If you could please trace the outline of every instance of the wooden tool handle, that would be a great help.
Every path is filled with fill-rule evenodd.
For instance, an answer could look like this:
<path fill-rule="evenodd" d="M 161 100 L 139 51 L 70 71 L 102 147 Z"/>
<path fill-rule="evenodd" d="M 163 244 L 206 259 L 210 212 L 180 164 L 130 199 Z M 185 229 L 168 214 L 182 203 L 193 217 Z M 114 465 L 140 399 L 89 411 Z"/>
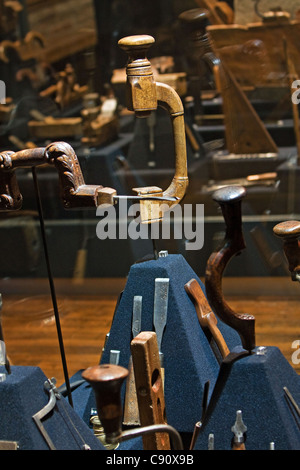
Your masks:
<path fill-rule="evenodd" d="M 60 195 L 65 209 L 69 209 L 83 207 L 95 207 L 100 204 L 98 192 L 105 189 L 100 185 L 86 185 L 77 156 L 73 148 L 67 142 L 54 142 L 43 148 L 30 148 L 14 152 L 8 151 L 0 153 L 0 210 L 15 210 L 21 208 L 22 199 L 14 171 L 18 168 L 32 168 L 38 166 L 47 164 L 54 165 L 58 173 Z"/>
<path fill-rule="evenodd" d="M 190 295 L 191 299 L 194 303 L 199 322 L 202 328 L 208 328 L 212 335 L 216 343 L 223 358 L 227 356 L 230 352 L 228 347 L 224 339 L 222 334 L 217 326 L 217 319 L 212 310 L 200 285 L 195 279 L 191 279 L 188 283 L 185 284 L 185 288 L 186 292 Z"/>
<path fill-rule="evenodd" d="M 178 18 L 186 28 L 190 31 L 201 31 L 204 35 L 206 32 L 206 27 L 208 23 L 209 17 L 209 10 L 202 8 L 195 8 L 183 12 L 179 14 Z"/>
<path fill-rule="evenodd" d="M 121 49 L 128 53 L 129 56 L 136 60 L 140 59 L 145 57 L 147 51 L 155 41 L 153 37 L 149 35 L 134 35 L 128 36 L 123 38 L 119 40 L 118 44 Z"/>
<path fill-rule="evenodd" d="M 277 224 L 273 229 L 274 234 L 283 240 L 283 246 L 284 252 L 289 264 L 289 269 L 291 273 L 291 277 L 293 281 L 299 280 L 300 268 L 300 244 L 299 240 L 300 234 L 300 222 L 292 220 L 293 221 L 287 221 Z"/>
<path fill-rule="evenodd" d="M 239 186 L 231 186 L 222 188 L 214 193 L 213 198 L 220 206 L 224 217 L 226 228 L 225 238 L 222 245 L 217 251 L 212 253 L 207 262 L 205 277 L 205 283 L 207 298 L 209 303 L 216 315 L 220 318 L 228 325 L 237 331 L 241 338 L 243 347 L 250 352 L 255 346 L 255 319 L 252 315 L 244 314 L 238 314 L 231 309 L 224 299 L 222 289 L 222 275 L 228 263 L 232 257 L 240 253 L 245 246 L 242 229 L 241 210 L 241 200 L 245 196 L 246 192 L 244 188 Z"/>
<path fill-rule="evenodd" d="M 244 442 L 240 443 L 236 443 L 234 442 L 232 446 L 232 450 L 246 450 L 245 444 Z"/>
<path fill-rule="evenodd" d="M 129 36 L 119 39 L 118 46 L 128 54 L 128 60 L 126 68 L 127 79 L 126 88 L 127 108 L 132 111 L 134 111 L 137 117 L 148 117 L 152 111 L 157 110 L 157 100 L 156 85 L 150 61 L 147 59 L 146 55 L 149 48 L 155 41 L 152 36 L 144 35 L 138 35 L 134 36 Z"/>
<path fill-rule="evenodd" d="M 131 349 L 137 394 L 140 419 L 141 426 L 146 426 L 158 424 L 166 424 L 165 407 L 163 383 L 161 372 L 158 346 L 155 332 L 142 332 L 134 338 L 131 343 Z M 156 433 L 143 435 L 143 440 L 144 450 L 170 450 L 170 445 L 169 435 L 165 433 Z"/>
<path fill-rule="evenodd" d="M 92 386 L 95 394 L 97 410 L 99 418 L 103 426 L 106 437 L 106 442 L 114 444 L 119 441 L 122 433 L 122 418 L 121 389 L 124 380 L 128 374 L 128 370 L 120 366 L 112 364 L 104 364 L 91 367 L 87 369 L 82 373 L 82 377 Z"/>

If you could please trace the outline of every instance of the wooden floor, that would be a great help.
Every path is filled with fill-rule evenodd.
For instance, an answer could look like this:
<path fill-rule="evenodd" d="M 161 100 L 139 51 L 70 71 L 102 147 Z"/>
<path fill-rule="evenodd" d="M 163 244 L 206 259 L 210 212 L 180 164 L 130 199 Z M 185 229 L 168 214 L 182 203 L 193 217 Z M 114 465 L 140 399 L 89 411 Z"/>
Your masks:
<path fill-rule="evenodd" d="M 55 321 L 50 295 L 45 288 L 40 289 L 35 281 L 30 281 L 16 294 L 14 289 L 2 287 L 2 323 L 7 350 L 12 365 L 22 365 L 39 366 L 49 378 L 56 377 L 58 386 L 64 382 L 64 376 L 60 354 Z M 68 373 L 70 377 L 79 370 L 94 365 L 99 362 L 106 335 L 109 331 L 118 295 L 126 280 L 116 280 L 101 284 L 100 293 L 95 294 L 95 289 L 70 289 L 63 287 L 58 289 L 57 298 L 67 363 Z M 299 295 L 295 295 L 295 288 L 292 296 L 275 295 L 267 291 L 266 295 L 245 295 L 243 289 L 239 288 L 226 298 L 228 302 L 235 311 L 254 314 L 256 318 L 256 344 L 262 346 L 277 346 L 294 369 L 300 373 L 300 353 L 296 354 L 300 347 L 300 285 Z"/>

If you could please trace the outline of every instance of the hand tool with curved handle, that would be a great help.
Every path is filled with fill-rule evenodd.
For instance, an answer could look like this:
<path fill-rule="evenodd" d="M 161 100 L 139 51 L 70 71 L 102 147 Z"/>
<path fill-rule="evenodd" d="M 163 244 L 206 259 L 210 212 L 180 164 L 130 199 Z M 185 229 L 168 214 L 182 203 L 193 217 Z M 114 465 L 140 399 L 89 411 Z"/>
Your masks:
<path fill-rule="evenodd" d="M 162 107 L 169 113 L 172 123 L 175 157 L 175 174 L 169 187 L 164 191 L 160 188 L 156 187 L 152 187 L 132 188 L 138 195 L 143 197 L 152 195 L 166 198 L 164 206 L 156 202 L 148 201 L 141 205 L 141 217 L 143 222 L 147 223 L 156 220 L 161 220 L 163 216 L 163 212 L 167 210 L 180 202 L 184 196 L 188 185 L 187 162 L 184 117 L 184 111 L 181 99 L 177 93 L 173 88 L 166 84 L 155 82 L 150 62 L 146 57 L 147 51 L 154 42 L 154 37 L 147 35 L 138 35 L 121 38 L 118 43 L 121 49 L 128 53 L 128 61 L 126 69 L 127 77 L 127 106 L 129 110 L 134 111 L 137 117 L 148 117 L 151 112 L 156 110 L 158 106 Z"/>
<path fill-rule="evenodd" d="M 255 320 L 254 316 L 247 314 L 239 314 L 233 311 L 229 305 L 225 301 L 222 290 L 222 275 L 228 263 L 232 257 L 238 254 L 245 248 L 245 244 L 242 230 L 241 211 L 241 200 L 245 196 L 246 192 L 244 188 L 239 186 L 231 186 L 222 188 L 214 193 L 213 199 L 220 205 L 225 222 L 226 228 L 225 238 L 221 247 L 210 255 L 207 263 L 205 277 L 205 285 L 207 298 L 210 305 L 217 316 L 228 325 L 237 331 L 241 338 L 244 349 L 250 352 L 255 348 Z"/>

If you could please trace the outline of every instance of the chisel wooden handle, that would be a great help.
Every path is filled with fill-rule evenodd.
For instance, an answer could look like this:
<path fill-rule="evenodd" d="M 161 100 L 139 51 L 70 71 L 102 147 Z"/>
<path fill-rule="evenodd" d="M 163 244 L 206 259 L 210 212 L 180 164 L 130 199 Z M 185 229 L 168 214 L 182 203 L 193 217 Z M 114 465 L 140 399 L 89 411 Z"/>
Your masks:
<path fill-rule="evenodd" d="M 123 414 L 121 400 L 121 388 L 124 380 L 128 374 L 128 370 L 120 366 L 112 364 L 104 364 L 91 367 L 82 372 L 82 376 L 92 387 L 95 393 L 97 412 L 100 420 L 103 426 L 106 437 L 106 442 L 113 444 L 119 442 L 122 432 L 122 416 Z"/>
<path fill-rule="evenodd" d="M 205 285 L 208 302 L 215 313 L 222 321 L 234 329 L 239 333 L 244 349 L 251 351 L 255 346 L 255 320 L 254 316 L 247 314 L 239 314 L 233 311 L 224 299 L 222 289 L 222 275 L 228 263 L 232 257 L 240 253 L 245 247 L 244 239 L 242 230 L 241 209 L 241 200 L 245 196 L 246 192 L 244 188 L 239 186 L 228 186 L 220 189 L 213 194 L 213 199 L 220 205 L 225 222 L 226 228 L 225 238 L 220 248 L 216 251 L 212 253 L 207 262 L 205 277 Z"/>
<path fill-rule="evenodd" d="M 142 332 L 134 338 L 131 343 L 131 349 L 134 371 L 140 419 L 141 426 L 145 426 L 161 424 L 166 424 L 164 395 L 160 364 L 159 353 L 156 336 L 156 332 Z M 170 450 L 170 442 L 168 433 L 159 433 L 143 435 L 143 440 L 144 450 Z"/>
<path fill-rule="evenodd" d="M 211 309 L 206 297 L 199 284 L 195 279 L 191 279 L 188 283 L 185 284 L 185 290 L 189 295 L 194 304 L 200 325 L 205 329 L 206 327 L 210 331 L 216 343 L 223 358 L 227 356 L 230 352 L 228 347 L 224 339 L 222 334 L 217 326 L 217 319 L 215 315 Z"/>
<path fill-rule="evenodd" d="M 292 280 L 296 281 L 300 281 L 300 244 L 299 240 L 300 234 L 300 221 L 287 221 L 277 224 L 273 229 L 274 234 L 283 240 L 283 248 L 284 252 L 289 264 L 289 271 L 291 272 L 291 276 Z"/>

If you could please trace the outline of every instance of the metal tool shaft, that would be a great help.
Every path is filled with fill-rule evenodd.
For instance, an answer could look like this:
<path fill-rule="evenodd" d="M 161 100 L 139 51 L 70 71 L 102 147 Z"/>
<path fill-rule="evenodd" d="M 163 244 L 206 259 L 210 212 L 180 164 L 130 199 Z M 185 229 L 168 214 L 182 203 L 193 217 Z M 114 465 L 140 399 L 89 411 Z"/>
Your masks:
<path fill-rule="evenodd" d="M 157 342 L 161 361 L 161 366 L 163 366 L 163 355 L 161 349 L 163 333 L 167 322 L 168 301 L 169 289 L 169 278 L 156 278 L 155 281 L 154 302 L 153 323 L 157 338 Z"/>

